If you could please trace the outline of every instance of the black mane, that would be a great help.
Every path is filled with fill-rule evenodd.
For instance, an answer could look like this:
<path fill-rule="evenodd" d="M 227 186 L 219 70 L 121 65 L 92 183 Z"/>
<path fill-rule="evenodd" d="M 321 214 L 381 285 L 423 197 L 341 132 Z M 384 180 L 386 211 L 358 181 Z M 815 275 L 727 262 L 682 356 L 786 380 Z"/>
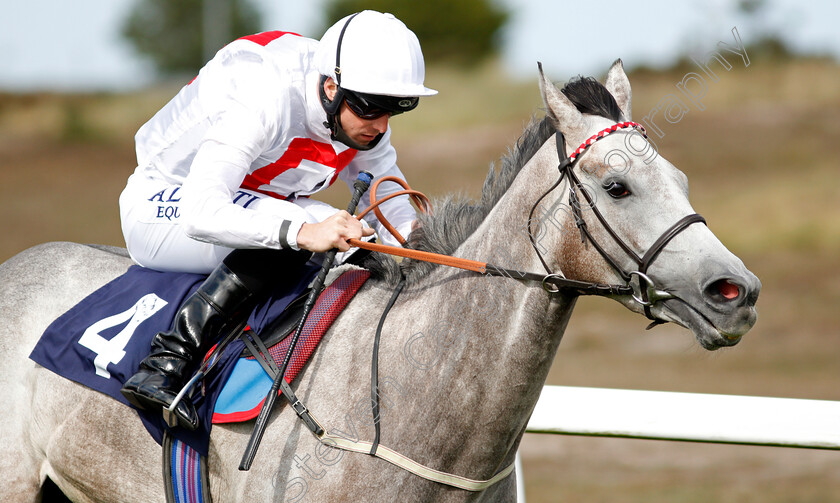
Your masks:
<path fill-rule="evenodd" d="M 592 77 L 585 77 L 577 76 L 569 81 L 560 91 L 574 104 L 578 111 L 584 114 L 588 114 L 600 116 L 610 119 L 616 122 L 620 122 L 622 113 L 615 99 L 605 86 Z"/>

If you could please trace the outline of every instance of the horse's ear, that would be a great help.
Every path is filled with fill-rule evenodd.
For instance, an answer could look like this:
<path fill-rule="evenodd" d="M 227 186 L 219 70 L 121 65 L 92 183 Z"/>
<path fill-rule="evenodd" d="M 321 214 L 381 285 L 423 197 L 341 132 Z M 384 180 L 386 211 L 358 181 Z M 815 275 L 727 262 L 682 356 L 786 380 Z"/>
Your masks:
<path fill-rule="evenodd" d="M 629 80 L 624 71 L 621 59 L 617 59 L 613 64 L 608 72 L 605 83 L 605 86 L 615 99 L 621 110 L 625 120 L 629 121 L 632 120 L 631 115 L 631 100 L 632 94 Z"/>
<path fill-rule="evenodd" d="M 580 127 L 582 120 L 582 115 L 566 96 L 551 82 L 545 77 L 541 63 L 538 63 L 540 78 L 540 88 L 542 97 L 545 104 L 548 116 L 553 120 L 556 128 L 565 134 L 568 135 Z"/>

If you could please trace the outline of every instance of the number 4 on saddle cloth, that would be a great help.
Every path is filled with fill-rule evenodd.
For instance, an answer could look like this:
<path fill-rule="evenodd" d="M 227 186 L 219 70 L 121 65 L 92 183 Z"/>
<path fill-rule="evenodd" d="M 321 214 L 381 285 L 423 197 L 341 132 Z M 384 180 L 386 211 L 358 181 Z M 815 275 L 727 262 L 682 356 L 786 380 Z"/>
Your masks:
<path fill-rule="evenodd" d="M 126 273 L 97 290 L 52 323 L 44 333 L 30 355 L 32 360 L 55 373 L 108 395 L 129 406 L 120 391 L 124 382 L 133 375 L 141 361 L 148 353 L 152 339 L 157 333 L 168 329 L 182 301 L 202 283 L 206 276 L 186 273 L 164 273 L 132 265 Z M 158 443 L 162 444 L 164 430 L 202 455 L 207 455 L 211 424 L 246 421 L 255 417 L 273 381 L 253 357 L 245 356 L 245 344 L 237 338 L 229 344 L 193 398 L 200 420 L 200 428 L 194 432 L 181 428 L 168 429 L 159 412 L 137 411 L 144 425 Z M 332 322 L 369 277 L 369 271 L 353 268 L 344 272 L 322 292 L 307 320 L 287 370 L 286 380 L 290 382 L 295 378 Z M 254 309 L 247 322 L 250 332 L 270 341 L 287 308 L 304 293 L 320 267 L 307 263 L 306 270 L 297 284 L 276 291 Z M 288 347 L 290 336 L 269 347 L 269 351 L 279 366 Z"/>

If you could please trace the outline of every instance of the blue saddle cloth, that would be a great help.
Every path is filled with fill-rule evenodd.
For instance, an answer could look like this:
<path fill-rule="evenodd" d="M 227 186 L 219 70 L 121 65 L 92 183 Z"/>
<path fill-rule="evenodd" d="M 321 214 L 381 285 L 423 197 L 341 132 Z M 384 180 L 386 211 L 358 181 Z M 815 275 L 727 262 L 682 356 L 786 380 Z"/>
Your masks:
<path fill-rule="evenodd" d="M 149 354 L 152 338 L 159 332 L 168 330 L 177 311 L 185 298 L 196 290 L 207 276 L 187 273 L 164 273 L 132 265 L 127 272 L 94 292 L 53 322 L 46 330 L 29 356 L 32 360 L 55 373 L 108 395 L 122 403 L 130 406 L 120 392 L 123 383 L 135 373 L 141 360 Z M 193 402 L 199 414 L 200 427 L 195 433 L 182 428 L 170 429 L 171 434 L 203 455 L 207 455 L 213 412 L 216 399 L 244 347 L 240 340 L 232 342 L 202 386 L 202 393 L 195 394 Z M 248 320 L 250 328 L 258 334 L 304 291 L 319 268 L 308 263 L 304 271 L 296 271 L 297 278 L 278 286 L 272 295 L 254 309 Z M 161 414 L 138 411 L 143 424 L 155 440 L 161 445 L 166 427 Z"/>

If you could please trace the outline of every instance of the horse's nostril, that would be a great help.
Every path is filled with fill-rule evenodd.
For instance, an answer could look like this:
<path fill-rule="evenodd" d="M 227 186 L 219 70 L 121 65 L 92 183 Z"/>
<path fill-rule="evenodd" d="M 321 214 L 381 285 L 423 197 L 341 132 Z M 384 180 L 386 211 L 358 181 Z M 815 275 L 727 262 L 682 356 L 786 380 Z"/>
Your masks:
<path fill-rule="evenodd" d="M 740 287 L 736 284 L 726 279 L 721 279 L 708 286 L 708 293 L 715 297 L 721 297 L 726 300 L 730 301 L 738 298 L 741 292 Z"/>

